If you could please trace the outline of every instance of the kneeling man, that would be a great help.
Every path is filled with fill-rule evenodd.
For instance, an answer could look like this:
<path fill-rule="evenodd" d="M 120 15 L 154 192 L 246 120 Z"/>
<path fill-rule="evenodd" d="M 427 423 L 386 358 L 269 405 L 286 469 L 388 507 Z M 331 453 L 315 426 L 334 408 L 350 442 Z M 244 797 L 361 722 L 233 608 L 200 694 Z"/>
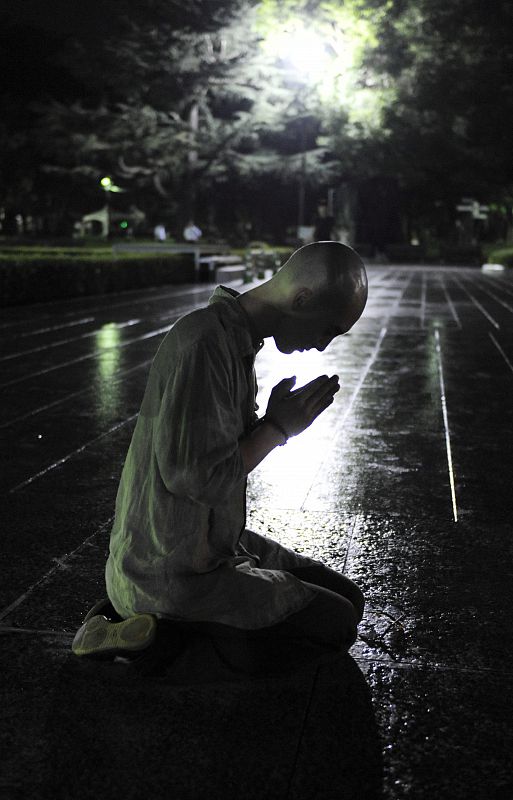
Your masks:
<path fill-rule="evenodd" d="M 80 656 L 117 655 L 145 649 L 152 642 L 158 618 L 234 631 L 287 630 L 334 647 L 347 648 L 354 642 L 363 611 L 364 597 L 352 580 L 245 528 L 245 499 L 247 475 L 275 448 L 305 430 L 332 402 L 339 387 L 338 376 L 321 375 L 302 388 L 294 389 L 295 378 L 286 378 L 273 388 L 265 415 L 258 420 L 255 412 L 256 382 L 253 362 L 265 339 L 272 336 L 280 352 L 324 350 L 334 338 L 347 332 L 361 316 L 367 299 L 367 280 L 364 265 L 355 251 L 339 242 L 312 242 L 296 251 L 271 279 L 242 294 L 218 286 L 208 305 L 181 318 L 163 339 L 153 362 L 141 409 L 121 477 L 106 572 L 107 591 L 112 611 L 109 620 L 97 607 L 77 633 L 72 650 Z"/>

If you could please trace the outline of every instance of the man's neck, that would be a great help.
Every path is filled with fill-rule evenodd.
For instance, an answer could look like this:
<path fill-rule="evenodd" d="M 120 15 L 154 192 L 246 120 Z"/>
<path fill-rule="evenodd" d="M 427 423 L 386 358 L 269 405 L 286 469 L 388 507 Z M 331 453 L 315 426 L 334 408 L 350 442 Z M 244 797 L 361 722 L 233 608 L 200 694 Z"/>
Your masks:
<path fill-rule="evenodd" d="M 250 320 L 253 328 L 258 338 L 262 340 L 274 334 L 280 313 L 276 306 L 267 299 L 267 293 L 264 288 L 266 284 L 247 291 L 239 296 L 238 301 Z"/>

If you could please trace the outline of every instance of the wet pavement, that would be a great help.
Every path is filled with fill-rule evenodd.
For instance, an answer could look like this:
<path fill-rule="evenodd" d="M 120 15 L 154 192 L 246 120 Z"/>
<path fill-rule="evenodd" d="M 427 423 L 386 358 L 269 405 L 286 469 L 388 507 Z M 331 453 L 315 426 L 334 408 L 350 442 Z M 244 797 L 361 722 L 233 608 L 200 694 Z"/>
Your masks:
<path fill-rule="evenodd" d="M 475 269 L 371 267 L 369 302 L 361 322 L 322 353 L 282 355 L 268 342 L 256 360 L 262 412 L 273 384 L 295 373 L 298 385 L 321 373 L 339 373 L 342 385 L 334 404 L 307 432 L 274 451 L 249 479 L 249 526 L 350 575 L 362 588 L 368 601 L 358 640 L 347 656 L 306 661 L 289 674 L 235 679 L 218 664 L 215 681 L 197 666 L 206 653 L 198 643 L 171 676 L 142 677 L 124 665 L 80 664 L 68 649 L 84 611 L 103 593 L 103 571 L 117 485 L 153 355 L 165 332 L 181 314 L 206 302 L 212 287 L 169 287 L 4 310 L 0 326 L 1 437 L 4 451 L 0 617 L 3 671 L 0 745 L 2 797 L 107 798 L 120 797 L 334 799 L 348 798 L 502 800 L 513 796 L 512 538 L 513 280 L 508 274 L 486 275 Z"/>

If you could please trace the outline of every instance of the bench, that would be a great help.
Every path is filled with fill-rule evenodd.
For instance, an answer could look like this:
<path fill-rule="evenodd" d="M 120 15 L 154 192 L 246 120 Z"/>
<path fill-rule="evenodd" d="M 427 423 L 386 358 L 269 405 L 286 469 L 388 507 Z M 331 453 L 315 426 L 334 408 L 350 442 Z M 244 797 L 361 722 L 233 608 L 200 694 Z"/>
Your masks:
<path fill-rule="evenodd" d="M 236 255 L 228 255 L 212 254 L 208 255 L 200 256 L 199 260 L 200 270 L 200 277 L 206 277 L 208 280 L 213 281 L 215 276 L 215 281 L 218 282 L 216 269 L 226 265 L 240 265 L 240 257 Z M 206 267 L 207 272 L 206 276 L 204 271 L 205 267 Z"/>
<path fill-rule="evenodd" d="M 220 259 L 227 258 L 231 259 L 235 257 L 228 255 L 224 256 L 219 254 L 229 250 L 228 245 L 221 244 L 179 243 L 169 243 L 165 242 L 151 243 L 117 243 L 112 245 L 112 250 L 114 254 L 121 252 L 141 252 L 164 253 L 189 253 L 193 255 L 195 272 L 195 279 L 200 281 L 201 259 L 207 260 L 212 257 L 216 257 Z M 211 256 L 204 254 L 213 254 Z"/>
<path fill-rule="evenodd" d="M 246 275 L 246 266 L 241 263 L 234 265 L 228 265 L 218 266 L 215 272 L 215 283 L 220 284 L 226 282 L 240 279 L 244 282 Z"/>

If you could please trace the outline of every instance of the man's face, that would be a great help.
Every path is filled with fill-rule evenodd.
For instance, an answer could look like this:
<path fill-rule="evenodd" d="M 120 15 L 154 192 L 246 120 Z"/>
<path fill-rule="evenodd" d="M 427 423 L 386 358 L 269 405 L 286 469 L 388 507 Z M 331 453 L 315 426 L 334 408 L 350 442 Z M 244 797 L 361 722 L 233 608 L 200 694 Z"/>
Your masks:
<path fill-rule="evenodd" d="M 302 352 L 306 350 L 316 349 L 320 352 L 324 351 L 334 338 L 348 332 L 359 318 L 363 310 L 359 304 L 354 303 L 336 311 L 321 309 L 316 312 L 303 313 L 299 312 L 284 315 L 278 331 L 274 336 L 275 343 L 279 351 L 283 353 Z"/>

